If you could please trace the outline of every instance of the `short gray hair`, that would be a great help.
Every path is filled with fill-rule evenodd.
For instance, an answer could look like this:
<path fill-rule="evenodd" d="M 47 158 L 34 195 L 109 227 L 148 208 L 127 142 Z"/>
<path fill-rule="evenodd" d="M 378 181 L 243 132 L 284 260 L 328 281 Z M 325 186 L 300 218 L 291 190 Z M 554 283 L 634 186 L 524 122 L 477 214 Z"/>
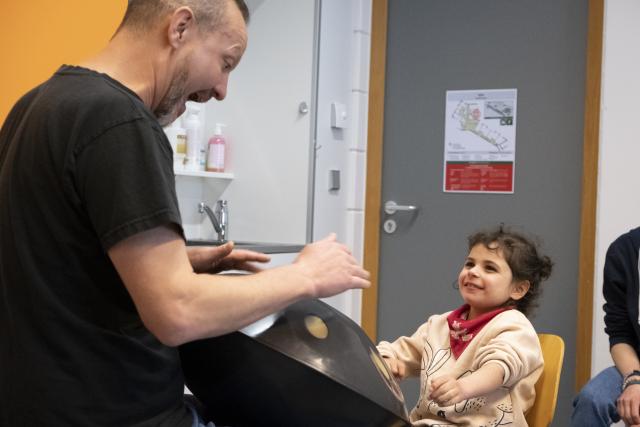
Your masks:
<path fill-rule="evenodd" d="M 183 6 L 187 6 L 193 11 L 196 21 L 201 29 L 208 30 L 215 30 L 224 24 L 225 11 L 228 3 L 232 3 L 237 6 L 247 24 L 249 20 L 249 10 L 244 0 L 128 0 L 128 5 L 122 22 L 119 27 L 118 31 L 123 28 L 130 28 L 136 31 L 148 31 L 156 22 L 156 21 L 176 9 Z"/>

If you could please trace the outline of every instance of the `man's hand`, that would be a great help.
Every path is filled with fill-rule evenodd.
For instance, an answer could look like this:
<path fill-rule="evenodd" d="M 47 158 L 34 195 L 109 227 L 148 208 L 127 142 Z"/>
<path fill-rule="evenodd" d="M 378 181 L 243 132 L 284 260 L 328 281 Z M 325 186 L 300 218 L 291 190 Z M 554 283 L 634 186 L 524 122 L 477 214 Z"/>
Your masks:
<path fill-rule="evenodd" d="M 450 375 L 443 375 L 432 380 L 429 391 L 429 398 L 431 399 L 440 406 L 449 406 L 460 402 L 468 398 L 461 384 L 457 379 Z"/>
<path fill-rule="evenodd" d="M 406 365 L 404 362 L 394 358 L 388 357 L 383 357 L 383 359 L 392 374 L 396 379 L 400 380 L 406 377 Z"/>
<path fill-rule="evenodd" d="M 213 274 L 229 270 L 240 270 L 254 273 L 263 270 L 253 263 L 264 263 L 270 261 L 270 257 L 262 253 L 246 250 L 234 250 L 234 243 L 230 241 L 222 245 L 211 247 L 187 247 L 187 251 L 190 263 L 196 273 L 206 273 Z"/>
<path fill-rule="evenodd" d="M 625 425 L 631 426 L 640 425 L 640 385 L 636 384 L 631 384 L 624 390 L 617 400 L 617 411 L 621 418 L 625 423 Z"/>
<path fill-rule="evenodd" d="M 332 296 L 349 289 L 356 288 L 366 288 L 370 286 L 370 274 L 359 265 L 346 246 L 336 241 L 336 235 L 332 233 L 323 239 L 305 246 L 294 262 L 294 264 L 301 268 L 304 275 L 312 280 L 312 297 L 321 298 Z"/>

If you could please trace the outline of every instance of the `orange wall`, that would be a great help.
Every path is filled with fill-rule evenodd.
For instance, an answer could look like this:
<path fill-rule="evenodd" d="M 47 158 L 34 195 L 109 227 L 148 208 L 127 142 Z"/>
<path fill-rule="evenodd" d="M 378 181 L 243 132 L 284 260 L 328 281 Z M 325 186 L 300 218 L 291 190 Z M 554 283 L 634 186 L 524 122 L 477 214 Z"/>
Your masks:
<path fill-rule="evenodd" d="M 0 123 L 4 122 L 6 116 L 13 105 L 23 94 L 39 83 L 45 80 L 63 63 L 75 64 L 95 53 L 105 46 L 119 25 L 128 0 L 1 0 L 0 10 L 3 18 L 0 27 L 0 50 L 1 54 L 0 79 Z"/>

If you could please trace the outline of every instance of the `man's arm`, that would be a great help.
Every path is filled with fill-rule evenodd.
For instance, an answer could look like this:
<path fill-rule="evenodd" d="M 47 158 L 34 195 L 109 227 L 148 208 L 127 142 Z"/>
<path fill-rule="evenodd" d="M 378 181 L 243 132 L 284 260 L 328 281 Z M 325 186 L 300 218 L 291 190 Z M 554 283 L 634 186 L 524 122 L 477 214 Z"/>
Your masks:
<path fill-rule="evenodd" d="M 636 352 L 631 346 L 625 343 L 620 343 L 611 347 L 610 352 L 615 365 L 623 377 L 626 376 L 635 370 L 640 372 L 640 361 Z"/>
<path fill-rule="evenodd" d="M 133 300 L 145 326 L 164 344 L 174 346 L 197 339 L 224 334 L 237 330 L 300 299 L 312 297 L 328 297 L 351 288 L 364 288 L 370 286 L 369 273 L 360 267 L 344 245 L 337 242 L 333 236 L 306 246 L 293 264 L 264 271 L 256 274 L 239 276 L 212 275 L 195 273 L 189 259 L 183 239 L 169 227 L 158 227 L 129 237 L 115 245 L 107 252 Z"/>
<path fill-rule="evenodd" d="M 616 367 L 625 378 L 635 370 L 640 369 L 640 361 L 635 350 L 638 340 L 633 325 L 630 320 L 628 294 L 638 285 L 635 280 L 638 264 L 635 239 L 631 234 L 625 234 L 616 239 L 609 247 L 606 254 L 604 270 L 603 293 L 606 301 L 604 305 L 605 315 L 605 331 L 609 337 L 611 355 Z M 630 385 L 620 392 L 617 401 L 617 411 L 627 425 L 635 425 L 640 423 L 640 385 Z M 631 379 L 636 380 L 640 378 L 632 377 Z M 637 296 L 634 303 L 637 304 Z"/>

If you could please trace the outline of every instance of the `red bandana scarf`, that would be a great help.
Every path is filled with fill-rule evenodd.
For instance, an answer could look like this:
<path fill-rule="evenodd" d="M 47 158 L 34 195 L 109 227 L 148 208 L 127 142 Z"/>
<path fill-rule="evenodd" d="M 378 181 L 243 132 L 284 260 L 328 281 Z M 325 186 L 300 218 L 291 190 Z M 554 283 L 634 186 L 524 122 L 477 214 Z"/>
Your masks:
<path fill-rule="evenodd" d="M 469 343 L 486 324 L 497 315 L 504 311 L 511 309 L 510 307 L 504 308 L 500 308 L 482 315 L 471 320 L 464 319 L 470 308 L 468 304 L 465 304 L 448 315 L 447 320 L 450 332 L 450 347 L 456 359 L 460 356 Z"/>

